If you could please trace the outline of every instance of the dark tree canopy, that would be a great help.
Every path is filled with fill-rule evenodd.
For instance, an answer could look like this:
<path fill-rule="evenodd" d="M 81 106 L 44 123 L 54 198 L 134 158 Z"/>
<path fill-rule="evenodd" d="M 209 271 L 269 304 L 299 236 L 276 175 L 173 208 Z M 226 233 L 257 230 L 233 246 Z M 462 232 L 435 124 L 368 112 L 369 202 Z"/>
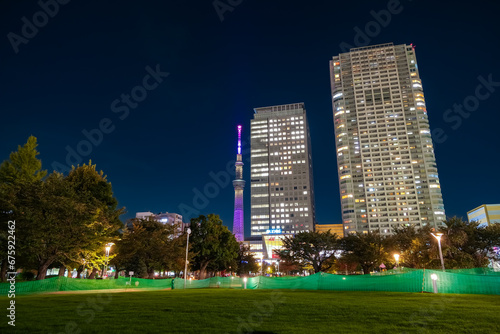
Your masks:
<path fill-rule="evenodd" d="M 333 234 L 329 231 L 324 233 L 320 232 L 307 231 L 296 234 L 295 237 L 288 237 L 283 240 L 283 249 L 275 253 L 285 261 L 289 262 L 304 268 L 310 266 L 312 267 L 315 273 L 329 270 L 335 263 L 336 254 L 340 248 L 337 235 Z"/>
<path fill-rule="evenodd" d="M 196 218 L 191 219 L 190 227 L 192 232 L 190 239 L 195 255 L 192 268 L 195 270 L 200 270 L 200 278 L 204 278 L 206 274 L 207 268 L 213 271 L 230 270 L 236 270 L 237 266 L 237 260 L 239 249 L 239 244 L 234 236 L 222 222 L 218 215 L 210 214 L 206 216 L 202 215 Z"/>

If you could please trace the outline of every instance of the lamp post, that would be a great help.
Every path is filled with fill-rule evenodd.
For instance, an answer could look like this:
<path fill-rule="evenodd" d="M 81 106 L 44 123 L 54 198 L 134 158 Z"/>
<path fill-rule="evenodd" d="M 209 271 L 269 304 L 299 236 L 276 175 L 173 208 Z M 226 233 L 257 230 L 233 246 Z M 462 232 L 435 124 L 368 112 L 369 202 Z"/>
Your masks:
<path fill-rule="evenodd" d="M 186 231 L 187 235 L 186 253 L 185 265 L 184 276 L 184 289 L 186 289 L 187 279 L 187 273 L 188 255 L 188 250 L 189 240 L 189 236 L 191 233 L 191 229 L 189 228 L 188 227 Z"/>
<path fill-rule="evenodd" d="M 399 266 L 399 261 L 400 255 L 398 254 L 394 254 L 394 257 L 396 261 L 396 268 L 400 267 Z"/>
<path fill-rule="evenodd" d="M 443 233 L 435 233 L 437 234 L 431 233 L 433 236 L 434 237 L 438 240 L 438 244 L 440 259 L 442 267 L 442 270 L 445 271 L 444 261 L 443 258 L 441 244 L 441 238 L 443 235 Z"/>
<path fill-rule="evenodd" d="M 103 276 L 103 279 L 106 274 L 106 278 L 107 276 L 107 270 L 109 257 L 109 253 L 112 245 L 114 245 L 114 243 L 108 243 L 105 248 L 106 252 L 106 258 L 105 269 L 102 276 Z"/>

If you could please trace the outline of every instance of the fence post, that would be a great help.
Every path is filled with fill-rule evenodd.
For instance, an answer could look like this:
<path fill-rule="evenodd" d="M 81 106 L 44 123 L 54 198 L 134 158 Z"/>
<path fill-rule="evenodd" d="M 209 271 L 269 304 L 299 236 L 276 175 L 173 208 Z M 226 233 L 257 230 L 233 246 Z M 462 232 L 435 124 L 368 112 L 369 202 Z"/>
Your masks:
<path fill-rule="evenodd" d="M 421 293 L 425 292 L 424 291 L 425 274 L 425 267 L 423 270 L 422 288 L 422 289 Z"/>

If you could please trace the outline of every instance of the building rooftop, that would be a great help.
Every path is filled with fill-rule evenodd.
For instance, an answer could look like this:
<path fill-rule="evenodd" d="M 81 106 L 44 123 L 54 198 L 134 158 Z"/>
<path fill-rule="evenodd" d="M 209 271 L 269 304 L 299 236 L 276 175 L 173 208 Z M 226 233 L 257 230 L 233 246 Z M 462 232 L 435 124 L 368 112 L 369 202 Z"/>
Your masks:
<path fill-rule="evenodd" d="M 254 108 L 254 112 L 257 113 L 263 113 L 276 112 L 289 110 L 304 109 L 304 103 L 302 102 L 300 103 L 288 104 L 272 106 L 264 107 Z"/>

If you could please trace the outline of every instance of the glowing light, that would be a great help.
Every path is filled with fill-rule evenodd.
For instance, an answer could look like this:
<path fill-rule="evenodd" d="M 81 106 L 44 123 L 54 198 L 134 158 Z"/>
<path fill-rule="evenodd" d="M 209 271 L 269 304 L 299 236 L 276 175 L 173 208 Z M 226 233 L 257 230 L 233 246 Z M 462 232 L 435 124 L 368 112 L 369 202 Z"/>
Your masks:
<path fill-rule="evenodd" d="M 435 274 L 431 274 L 431 279 L 435 281 L 438 279 L 437 275 Z"/>
<path fill-rule="evenodd" d="M 238 134 L 238 141 L 237 154 L 241 154 L 241 136 L 242 126 L 240 125 L 237 126 Z"/>

